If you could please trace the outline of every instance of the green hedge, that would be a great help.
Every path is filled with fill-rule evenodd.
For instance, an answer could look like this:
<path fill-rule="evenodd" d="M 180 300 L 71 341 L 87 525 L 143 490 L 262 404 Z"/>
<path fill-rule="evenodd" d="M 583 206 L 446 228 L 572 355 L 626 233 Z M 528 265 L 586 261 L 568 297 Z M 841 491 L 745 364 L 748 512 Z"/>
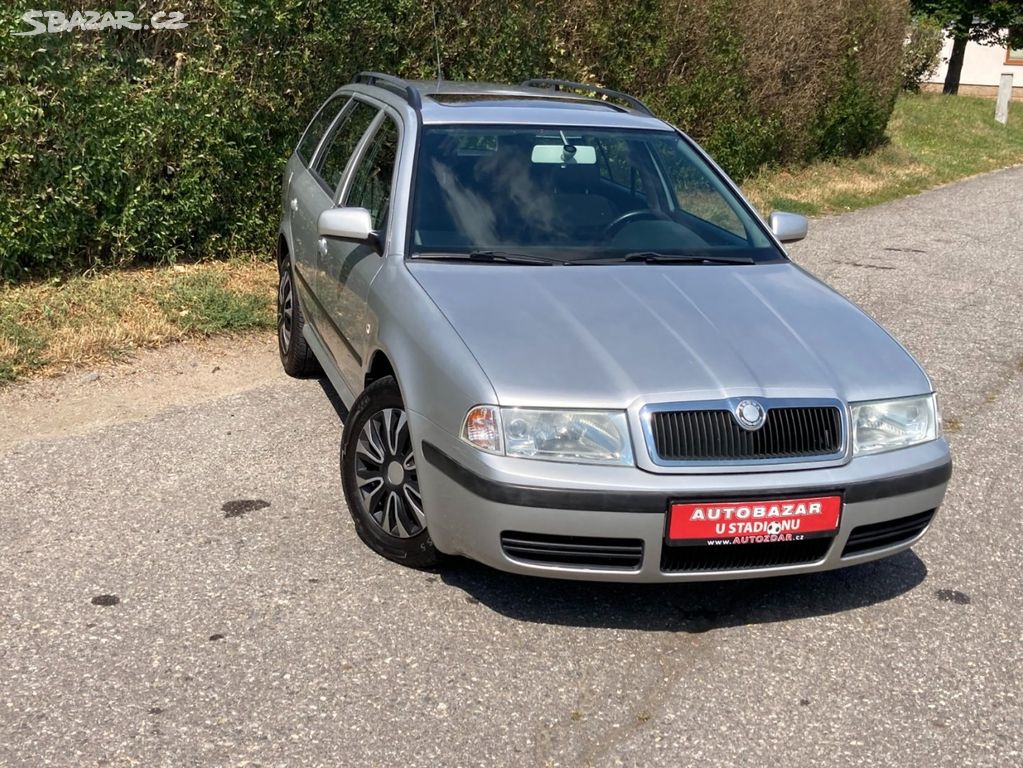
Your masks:
<path fill-rule="evenodd" d="M 26 29 L 20 16 L 35 0 L 14 0 L 0 16 L 0 278 L 8 279 L 135 263 L 161 263 L 272 248 L 278 212 L 279 180 L 283 162 L 317 104 L 359 69 L 377 69 L 414 77 L 435 77 L 432 11 L 423 0 L 183 0 L 161 4 L 82 1 L 76 7 L 103 11 L 127 7 L 145 16 L 162 7 L 184 12 L 191 25 L 180 31 L 99 31 L 14 37 L 10 32 Z M 863 152 L 881 143 L 899 83 L 899 67 L 908 14 L 908 0 L 790 0 L 781 12 L 773 0 L 457 0 L 436 3 L 445 77 L 514 81 L 535 76 L 560 76 L 633 91 L 704 144 L 730 172 L 741 178 L 763 164 Z"/>

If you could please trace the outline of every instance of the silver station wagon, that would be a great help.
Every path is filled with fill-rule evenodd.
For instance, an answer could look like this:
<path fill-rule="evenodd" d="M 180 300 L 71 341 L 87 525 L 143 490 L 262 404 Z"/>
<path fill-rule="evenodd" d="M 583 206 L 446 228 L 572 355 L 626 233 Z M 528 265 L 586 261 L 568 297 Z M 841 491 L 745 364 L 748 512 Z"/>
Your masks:
<path fill-rule="evenodd" d="M 847 566 L 895 554 L 920 540 L 942 501 L 952 468 L 931 382 L 907 351 L 857 307 L 789 260 L 781 244 L 805 237 L 807 221 L 777 212 L 766 225 L 701 147 L 628 95 L 576 83 L 535 79 L 519 86 L 409 81 L 365 72 L 335 93 L 312 120 L 285 171 L 279 244 L 279 347 L 285 370 L 296 377 L 326 374 L 347 410 L 339 458 L 345 498 L 359 536 L 377 553 L 414 567 L 432 566 L 443 554 L 467 556 L 504 571 L 567 578 L 630 581 L 686 581 L 803 573 Z"/>

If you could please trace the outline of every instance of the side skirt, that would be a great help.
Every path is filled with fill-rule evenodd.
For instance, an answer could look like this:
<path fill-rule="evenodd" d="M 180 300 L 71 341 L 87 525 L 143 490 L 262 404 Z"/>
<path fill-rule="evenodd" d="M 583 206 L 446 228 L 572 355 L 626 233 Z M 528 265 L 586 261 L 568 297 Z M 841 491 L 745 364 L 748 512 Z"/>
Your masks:
<path fill-rule="evenodd" d="M 352 392 L 339 375 L 335 360 L 312 325 L 307 322 L 303 328 L 303 335 L 335 390 L 346 408 L 351 408 L 356 398 Z"/>

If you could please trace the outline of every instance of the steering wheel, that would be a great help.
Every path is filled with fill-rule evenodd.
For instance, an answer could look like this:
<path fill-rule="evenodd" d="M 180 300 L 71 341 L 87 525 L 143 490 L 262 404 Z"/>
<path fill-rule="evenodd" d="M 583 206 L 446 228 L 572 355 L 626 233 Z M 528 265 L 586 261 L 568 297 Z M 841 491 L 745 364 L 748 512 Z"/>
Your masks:
<path fill-rule="evenodd" d="M 602 233 L 603 239 L 609 239 L 626 226 L 636 221 L 647 220 L 671 220 L 670 217 L 662 212 L 651 209 L 638 209 L 624 213 L 606 225 Z"/>

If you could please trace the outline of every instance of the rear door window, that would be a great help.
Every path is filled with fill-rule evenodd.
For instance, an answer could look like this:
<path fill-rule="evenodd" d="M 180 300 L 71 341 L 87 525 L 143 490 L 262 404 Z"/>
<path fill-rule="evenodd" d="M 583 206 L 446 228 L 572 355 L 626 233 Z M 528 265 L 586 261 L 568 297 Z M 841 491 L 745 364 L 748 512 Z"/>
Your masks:
<path fill-rule="evenodd" d="M 340 182 L 346 167 L 361 139 L 377 114 L 378 109 L 363 102 L 353 99 L 342 114 L 312 165 L 312 170 L 333 194 Z"/>

